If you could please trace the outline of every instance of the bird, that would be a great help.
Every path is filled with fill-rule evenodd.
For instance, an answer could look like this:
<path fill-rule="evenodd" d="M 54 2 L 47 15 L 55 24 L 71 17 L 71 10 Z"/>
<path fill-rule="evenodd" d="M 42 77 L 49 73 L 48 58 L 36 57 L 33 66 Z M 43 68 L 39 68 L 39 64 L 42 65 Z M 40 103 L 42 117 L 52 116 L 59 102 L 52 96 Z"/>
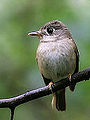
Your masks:
<path fill-rule="evenodd" d="M 37 31 L 31 32 L 27 34 L 30 36 L 37 36 L 40 40 L 36 53 L 36 59 L 39 69 L 40 72 L 46 85 L 51 85 L 56 82 L 60 80 L 68 77 L 70 79 L 73 74 L 78 72 L 79 68 L 79 54 L 77 46 L 74 40 L 73 39 L 72 35 L 68 28 L 62 22 L 58 20 L 55 20 L 48 22 L 44 25 Z M 53 92 L 53 96 L 51 104 L 52 104 L 52 108 L 55 108 L 59 111 L 66 111 L 66 106 L 65 93 L 65 89 L 63 89 L 58 91 L 54 93 Z M 71 91 L 74 91 L 75 87 L 75 83 L 74 85 L 70 85 L 69 87 Z"/>

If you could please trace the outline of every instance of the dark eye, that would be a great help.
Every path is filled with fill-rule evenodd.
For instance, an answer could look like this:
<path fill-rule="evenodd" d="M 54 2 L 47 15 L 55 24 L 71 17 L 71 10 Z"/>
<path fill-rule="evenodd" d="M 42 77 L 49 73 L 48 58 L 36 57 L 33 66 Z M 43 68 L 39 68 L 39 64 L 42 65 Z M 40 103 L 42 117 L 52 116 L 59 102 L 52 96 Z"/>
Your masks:
<path fill-rule="evenodd" d="M 53 33 L 53 28 L 52 27 L 48 27 L 47 30 L 48 33 L 51 34 Z"/>

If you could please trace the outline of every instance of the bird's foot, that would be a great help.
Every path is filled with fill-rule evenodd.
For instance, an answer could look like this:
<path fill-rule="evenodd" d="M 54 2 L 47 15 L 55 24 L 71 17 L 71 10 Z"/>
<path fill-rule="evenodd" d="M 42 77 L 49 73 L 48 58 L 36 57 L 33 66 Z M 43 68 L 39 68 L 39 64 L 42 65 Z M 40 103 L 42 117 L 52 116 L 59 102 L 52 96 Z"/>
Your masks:
<path fill-rule="evenodd" d="M 51 81 L 48 86 L 50 87 L 52 94 L 53 92 L 52 88 L 53 82 Z"/>
<path fill-rule="evenodd" d="M 74 91 L 75 87 L 75 82 L 74 85 L 71 79 L 72 77 L 71 73 L 70 75 L 69 73 L 68 78 L 69 80 L 71 85 L 69 87 L 71 91 Z"/>

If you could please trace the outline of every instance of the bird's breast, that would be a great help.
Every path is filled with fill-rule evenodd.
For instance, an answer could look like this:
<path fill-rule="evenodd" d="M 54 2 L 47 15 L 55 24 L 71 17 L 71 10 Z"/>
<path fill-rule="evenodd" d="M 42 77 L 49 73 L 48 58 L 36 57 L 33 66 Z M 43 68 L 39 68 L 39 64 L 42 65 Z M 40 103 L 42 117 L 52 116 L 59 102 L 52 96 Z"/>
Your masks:
<path fill-rule="evenodd" d="M 44 77 L 45 77 L 52 80 L 59 80 L 65 77 L 69 74 L 72 74 L 74 72 L 76 64 L 76 58 L 74 50 L 71 44 L 69 42 L 71 41 L 62 41 L 58 42 L 48 42 L 44 43 L 44 42 L 39 44 L 37 51 L 36 57 L 39 69 L 42 75 L 43 73 Z"/>

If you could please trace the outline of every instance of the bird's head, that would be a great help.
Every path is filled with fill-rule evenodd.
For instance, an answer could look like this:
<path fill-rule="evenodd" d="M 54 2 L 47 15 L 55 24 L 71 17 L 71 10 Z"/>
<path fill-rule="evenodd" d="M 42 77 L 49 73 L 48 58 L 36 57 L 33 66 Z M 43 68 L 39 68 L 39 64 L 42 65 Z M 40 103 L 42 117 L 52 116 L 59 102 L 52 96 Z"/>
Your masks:
<path fill-rule="evenodd" d="M 71 38 L 71 34 L 67 27 L 60 21 L 56 20 L 52 20 L 54 21 L 51 21 L 47 23 L 43 26 L 41 27 L 39 31 L 29 33 L 28 35 L 33 36 L 38 36 L 39 37 L 41 41 L 54 41 L 59 40 L 65 38 Z"/>

